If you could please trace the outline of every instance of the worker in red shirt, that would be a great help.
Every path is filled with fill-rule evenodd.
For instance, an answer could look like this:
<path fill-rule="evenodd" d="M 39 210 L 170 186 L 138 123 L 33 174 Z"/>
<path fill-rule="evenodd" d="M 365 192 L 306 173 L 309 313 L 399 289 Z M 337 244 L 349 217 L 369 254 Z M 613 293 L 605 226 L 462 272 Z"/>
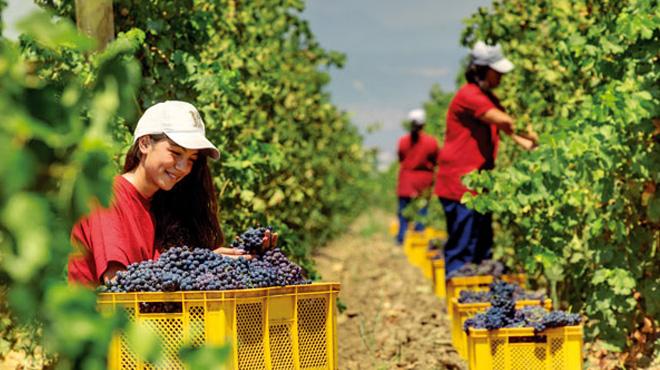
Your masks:
<path fill-rule="evenodd" d="M 420 197 L 426 191 L 432 189 L 434 178 L 434 173 L 438 151 L 438 145 L 435 138 L 424 133 L 423 129 L 426 122 L 424 109 L 415 109 L 408 113 L 408 119 L 410 126 L 410 132 L 399 139 L 398 146 L 399 170 L 397 186 L 399 229 L 396 239 L 399 245 L 403 242 L 408 225 L 408 219 L 403 215 L 403 211 L 413 199 Z M 424 229 L 424 224 L 416 223 L 415 230 L 420 231 Z M 426 215 L 428 207 L 424 207 L 419 211 L 420 215 Z"/>
<path fill-rule="evenodd" d="M 468 208 L 460 202 L 463 195 L 470 190 L 462 183 L 462 177 L 474 171 L 490 170 L 494 168 L 501 132 L 511 137 L 516 143 L 529 150 L 536 145 L 534 135 L 515 134 L 514 129 L 514 119 L 507 114 L 492 90 L 499 85 L 502 75 L 511 71 L 515 66 L 503 56 L 499 45 L 490 46 L 480 41 L 476 43 L 471 52 L 471 62 L 465 74 L 467 82 L 458 90 L 449 106 L 446 118 L 446 126 L 445 141 L 438 158 L 438 171 L 434 194 L 439 197 L 445 211 L 448 233 L 448 239 L 445 246 L 445 262 L 447 275 L 467 263 L 478 263 L 484 259 L 490 258 L 492 254 L 493 233 L 491 223 L 491 214 L 482 214 Z"/>
<path fill-rule="evenodd" d="M 72 242 L 79 250 L 69 258 L 68 277 L 70 282 L 93 286 L 98 285 L 113 278 L 117 272 L 126 268 L 129 264 L 157 258 L 161 252 L 171 247 L 184 245 L 212 249 L 221 254 L 237 258 L 244 253 L 236 249 L 222 247 L 224 239 L 218 220 L 218 210 L 215 192 L 206 158 L 219 159 L 219 151 L 205 136 L 204 124 L 197 109 L 189 103 L 178 101 L 166 101 L 148 108 L 138 122 L 134 133 L 133 144 L 126 155 L 123 173 L 115 178 L 113 186 L 113 197 L 109 208 L 96 207 L 90 214 L 75 225 L 71 234 Z M 271 238 L 265 238 L 264 243 L 270 244 Z M 276 234 L 271 242 L 275 243 Z"/>

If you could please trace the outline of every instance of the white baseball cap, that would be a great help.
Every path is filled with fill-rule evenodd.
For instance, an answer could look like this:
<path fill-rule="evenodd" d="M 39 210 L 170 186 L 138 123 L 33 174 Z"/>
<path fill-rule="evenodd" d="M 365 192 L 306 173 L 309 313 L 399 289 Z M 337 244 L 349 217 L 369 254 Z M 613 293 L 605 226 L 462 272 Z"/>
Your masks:
<path fill-rule="evenodd" d="M 491 46 L 486 44 L 482 41 L 478 41 L 474 46 L 471 52 L 472 59 L 472 63 L 476 65 L 486 65 L 496 71 L 504 74 L 509 72 L 514 69 L 514 64 L 503 56 L 500 45 L 498 44 Z"/>
<path fill-rule="evenodd" d="M 411 110 L 408 114 L 408 120 L 411 121 L 415 122 L 416 124 L 421 125 L 425 124 L 426 119 L 426 115 L 424 110 L 422 109 L 413 109 L 415 110 Z"/>
<path fill-rule="evenodd" d="M 208 150 L 210 157 L 215 160 L 219 159 L 220 154 L 218 149 L 205 136 L 205 128 L 204 123 L 198 111 L 192 104 L 181 101 L 165 101 L 154 105 L 148 108 L 139 120 L 135 129 L 133 143 L 135 143 L 141 136 L 156 134 L 164 134 L 179 146 L 188 149 Z"/>

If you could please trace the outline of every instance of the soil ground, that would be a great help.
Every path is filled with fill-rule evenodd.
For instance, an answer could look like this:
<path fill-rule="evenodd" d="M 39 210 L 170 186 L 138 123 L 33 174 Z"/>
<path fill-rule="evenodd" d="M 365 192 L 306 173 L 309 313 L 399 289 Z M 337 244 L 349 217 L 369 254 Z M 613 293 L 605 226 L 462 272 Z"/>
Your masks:
<path fill-rule="evenodd" d="M 337 281 L 342 284 L 339 300 L 347 308 L 337 318 L 339 369 L 467 369 L 466 365 L 451 345 L 450 323 L 446 314 L 444 302 L 434 296 L 431 284 L 418 269 L 408 263 L 401 249 L 387 233 L 386 226 L 391 216 L 376 210 L 360 217 L 345 234 L 330 244 L 317 251 L 314 258 L 324 281 Z"/>

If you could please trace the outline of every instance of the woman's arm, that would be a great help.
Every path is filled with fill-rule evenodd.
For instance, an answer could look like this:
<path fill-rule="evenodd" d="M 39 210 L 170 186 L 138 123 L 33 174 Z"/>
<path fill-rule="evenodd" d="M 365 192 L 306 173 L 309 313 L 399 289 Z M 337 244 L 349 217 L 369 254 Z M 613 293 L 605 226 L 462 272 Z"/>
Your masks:
<path fill-rule="evenodd" d="M 496 108 L 492 108 L 485 112 L 479 119 L 487 123 L 493 124 L 503 131 L 508 135 L 512 135 L 514 128 L 514 122 L 513 118 L 506 113 Z"/>
<path fill-rule="evenodd" d="M 220 247 L 216 249 L 215 248 L 214 252 L 224 257 L 232 258 L 236 259 L 237 258 L 242 257 L 246 259 L 252 259 L 252 255 L 249 254 L 241 249 L 228 247 Z"/>
<path fill-rule="evenodd" d="M 531 150 L 537 146 L 536 134 L 519 134 L 514 132 L 515 123 L 512 117 L 506 113 L 496 108 L 492 108 L 482 115 L 480 119 L 485 122 L 496 125 L 501 130 L 511 137 L 515 143 L 527 150 Z"/>

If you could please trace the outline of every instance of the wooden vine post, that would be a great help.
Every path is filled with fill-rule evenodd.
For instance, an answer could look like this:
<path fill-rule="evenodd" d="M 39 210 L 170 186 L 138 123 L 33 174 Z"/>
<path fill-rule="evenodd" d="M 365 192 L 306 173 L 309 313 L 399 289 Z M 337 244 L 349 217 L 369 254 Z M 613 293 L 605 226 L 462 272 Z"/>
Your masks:
<path fill-rule="evenodd" d="M 93 38 L 97 41 L 97 49 L 100 50 L 104 49 L 106 45 L 114 39 L 114 22 L 112 0 L 75 0 L 76 18 L 77 27 L 83 33 Z"/>

